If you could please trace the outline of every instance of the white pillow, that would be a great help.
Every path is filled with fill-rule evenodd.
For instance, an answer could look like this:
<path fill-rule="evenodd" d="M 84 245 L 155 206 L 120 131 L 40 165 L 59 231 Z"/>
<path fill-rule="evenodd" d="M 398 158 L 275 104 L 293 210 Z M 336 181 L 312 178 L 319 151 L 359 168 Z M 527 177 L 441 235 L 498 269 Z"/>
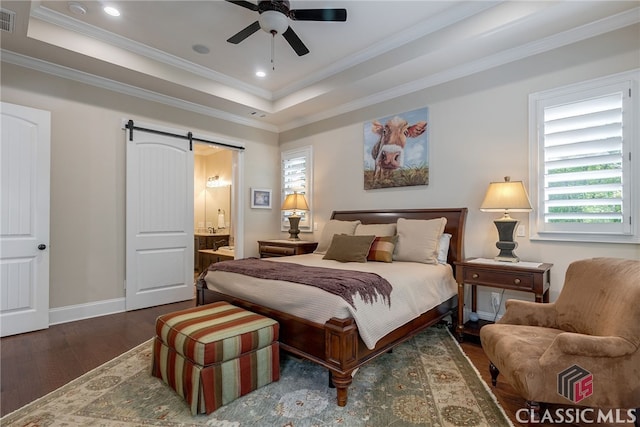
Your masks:
<path fill-rule="evenodd" d="M 373 235 L 378 237 L 389 236 L 394 236 L 396 233 L 396 226 L 395 222 L 390 224 L 360 224 L 356 227 L 354 235 Z"/>
<path fill-rule="evenodd" d="M 361 223 L 359 220 L 353 221 L 330 220 L 324 227 L 317 247 L 314 253 L 325 254 L 330 245 L 333 238 L 334 234 L 340 234 L 353 235 L 357 226 Z"/>
<path fill-rule="evenodd" d="M 450 242 L 452 235 L 448 233 L 443 233 L 440 239 L 439 243 L 438 256 L 437 258 L 439 263 L 446 264 L 447 262 L 448 253 Z"/>
<path fill-rule="evenodd" d="M 394 260 L 399 261 L 404 261 L 417 262 L 429 264 L 436 264 L 438 261 L 437 257 L 440 238 L 443 233 L 446 223 L 445 217 L 429 220 L 412 220 L 403 218 L 399 218 L 397 222 L 397 233 L 399 237 L 394 256 Z"/>

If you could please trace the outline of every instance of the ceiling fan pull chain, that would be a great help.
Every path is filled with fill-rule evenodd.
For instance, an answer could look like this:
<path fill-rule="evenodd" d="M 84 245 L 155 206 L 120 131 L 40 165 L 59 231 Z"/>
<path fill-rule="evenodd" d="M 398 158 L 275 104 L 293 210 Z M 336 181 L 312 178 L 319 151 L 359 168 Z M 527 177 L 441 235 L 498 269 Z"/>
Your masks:
<path fill-rule="evenodd" d="M 275 71 L 275 61 L 274 57 L 275 51 L 275 35 L 278 34 L 274 31 L 271 31 L 272 36 L 271 43 L 271 58 L 272 70 Z"/>

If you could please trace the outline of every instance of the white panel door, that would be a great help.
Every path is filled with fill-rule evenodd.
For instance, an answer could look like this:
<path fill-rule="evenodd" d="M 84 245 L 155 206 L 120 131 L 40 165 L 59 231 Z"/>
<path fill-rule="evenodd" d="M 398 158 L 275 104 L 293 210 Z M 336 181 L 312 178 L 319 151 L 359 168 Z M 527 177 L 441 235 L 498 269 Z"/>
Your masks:
<path fill-rule="evenodd" d="M 193 153 L 190 149 L 189 140 L 133 130 L 133 141 L 129 140 L 130 131 L 127 131 L 126 228 L 126 309 L 131 310 L 191 299 L 194 295 L 193 267 L 194 263 L 193 234 L 194 209 L 193 190 Z"/>
<path fill-rule="evenodd" d="M 1 102 L 0 180 L 0 335 L 5 336 L 47 328 L 49 323 L 49 252 L 50 188 L 50 112 Z"/>

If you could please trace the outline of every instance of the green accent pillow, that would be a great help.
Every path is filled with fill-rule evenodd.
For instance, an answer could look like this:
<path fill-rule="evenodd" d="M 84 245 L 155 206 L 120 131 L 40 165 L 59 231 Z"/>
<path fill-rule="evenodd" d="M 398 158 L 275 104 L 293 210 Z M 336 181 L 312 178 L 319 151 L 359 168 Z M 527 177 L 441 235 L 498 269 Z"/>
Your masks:
<path fill-rule="evenodd" d="M 367 262 L 367 257 L 369 253 L 369 250 L 375 238 L 375 235 L 363 236 L 358 236 L 342 234 L 335 234 L 332 239 L 331 243 L 324 256 L 323 259 L 335 260 L 342 262 Z"/>

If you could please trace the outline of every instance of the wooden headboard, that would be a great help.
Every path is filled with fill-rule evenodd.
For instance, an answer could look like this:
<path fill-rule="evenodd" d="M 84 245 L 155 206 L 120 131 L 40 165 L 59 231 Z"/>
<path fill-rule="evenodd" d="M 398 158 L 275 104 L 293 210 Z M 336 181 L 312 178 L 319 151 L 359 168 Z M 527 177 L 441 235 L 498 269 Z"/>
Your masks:
<path fill-rule="evenodd" d="M 359 220 L 364 224 L 396 223 L 399 218 L 414 219 L 432 219 L 444 217 L 448 220 L 444 232 L 452 235 L 447 262 L 455 268 L 453 262 L 464 260 L 464 229 L 468 208 L 438 208 L 434 209 L 412 209 L 390 210 L 369 210 L 335 211 L 332 214 L 331 219 L 350 221 Z"/>

